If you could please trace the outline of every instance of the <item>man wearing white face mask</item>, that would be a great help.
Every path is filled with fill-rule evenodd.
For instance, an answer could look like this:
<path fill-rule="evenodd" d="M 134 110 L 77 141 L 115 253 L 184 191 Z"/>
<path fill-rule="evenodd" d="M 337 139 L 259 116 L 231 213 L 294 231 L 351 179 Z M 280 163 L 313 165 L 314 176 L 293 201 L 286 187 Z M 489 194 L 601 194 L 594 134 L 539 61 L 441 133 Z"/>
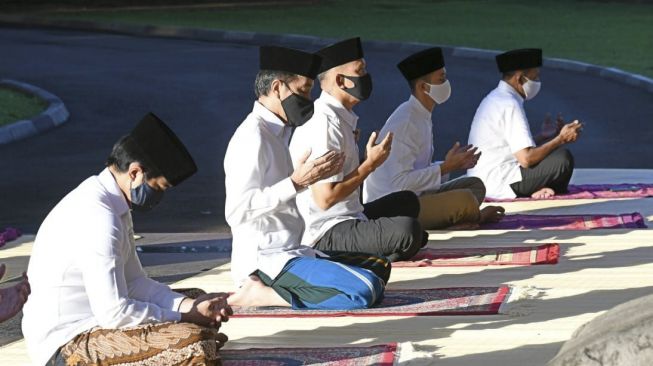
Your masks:
<path fill-rule="evenodd" d="M 394 133 L 393 149 L 387 161 L 373 172 L 364 182 L 363 201 L 368 202 L 397 191 L 410 190 L 418 194 L 421 208 L 418 219 L 425 229 L 441 229 L 454 226 L 477 226 L 480 222 L 500 220 L 503 215 L 503 209 L 499 207 L 489 207 L 483 210 L 478 209 L 485 196 L 485 187 L 480 179 L 473 177 L 463 177 L 447 182 L 448 173 L 467 169 L 475 165 L 480 155 L 472 145 L 462 146 L 457 143 L 450 149 L 443 162 L 433 162 L 434 146 L 432 127 L 432 111 L 439 105 L 447 101 L 451 93 L 451 87 L 446 72 L 442 50 L 438 47 L 424 50 L 410 56 L 400 62 L 397 66 L 408 82 L 411 90 L 411 97 L 392 113 L 380 134 Z"/>
<path fill-rule="evenodd" d="M 569 151 L 560 147 L 577 140 L 583 126 L 578 120 L 562 126 L 557 136 L 538 146 L 532 137 L 529 124 L 523 106 L 524 101 L 534 98 L 539 92 L 541 85 L 539 78 L 542 61 L 542 49 L 517 49 L 498 55 L 496 59 L 499 70 L 503 76 L 497 87 L 485 97 L 478 108 L 470 130 L 469 143 L 477 146 L 483 154 L 476 166 L 469 169 L 468 174 L 482 179 L 487 188 L 487 196 L 497 199 L 508 199 L 518 197 L 544 198 L 561 193 L 565 193 L 573 172 L 574 162 L 573 157 Z"/>

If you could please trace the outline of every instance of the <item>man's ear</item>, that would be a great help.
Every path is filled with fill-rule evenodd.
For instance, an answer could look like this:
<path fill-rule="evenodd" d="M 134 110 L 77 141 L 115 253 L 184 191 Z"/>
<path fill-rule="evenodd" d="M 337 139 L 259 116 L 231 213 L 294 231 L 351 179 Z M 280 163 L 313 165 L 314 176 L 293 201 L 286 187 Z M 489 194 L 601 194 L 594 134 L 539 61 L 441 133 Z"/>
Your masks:
<path fill-rule="evenodd" d="M 141 165 L 137 162 L 133 162 L 129 165 L 127 173 L 130 180 L 132 181 L 136 180 L 137 177 L 139 173 L 143 174 L 143 170 Z"/>
<path fill-rule="evenodd" d="M 281 81 L 281 80 L 276 79 L 272 81 L 270 90 L 273 95 L 279 99 L 281 99 L 281 90 L 280 90 L 282 82 Z"/>

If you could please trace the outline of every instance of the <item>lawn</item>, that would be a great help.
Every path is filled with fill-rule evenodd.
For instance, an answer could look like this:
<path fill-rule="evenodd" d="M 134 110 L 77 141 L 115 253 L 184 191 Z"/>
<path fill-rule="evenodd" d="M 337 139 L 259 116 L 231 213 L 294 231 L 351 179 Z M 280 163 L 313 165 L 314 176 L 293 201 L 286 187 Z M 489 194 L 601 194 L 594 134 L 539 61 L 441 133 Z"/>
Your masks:
<path fill-rule="evenodd" d="M 8 89 L 0 87 L 0 126 L 1 126 L 24 119 L 33 117 L 37 115 L 45 109 L 47 103 L 36 97 L 30 96 Z"/>
<path fill-rule="evenodd" d="M 445 1 L 413 0 L 402 1 L 372 0 L 350 1 L 321 1 L 318 5 L 269 5 L 254 7 L 200 9 L 118 10 L 46 13 L 46 15 L 66 18 L 161 25 L 169 25 L 278 33 L 289 33 L 333 37 L 346 37 L 359 35 L 365 39 L 413 41 L 501 50 L 523 47 L 543 47 L 546 56 L 573 59 L 610 67 L 615 67 L 653 77 L 653 3 L 627 1 L 613 2 L 582 0 L 561 1 L 455 0 Z"/>

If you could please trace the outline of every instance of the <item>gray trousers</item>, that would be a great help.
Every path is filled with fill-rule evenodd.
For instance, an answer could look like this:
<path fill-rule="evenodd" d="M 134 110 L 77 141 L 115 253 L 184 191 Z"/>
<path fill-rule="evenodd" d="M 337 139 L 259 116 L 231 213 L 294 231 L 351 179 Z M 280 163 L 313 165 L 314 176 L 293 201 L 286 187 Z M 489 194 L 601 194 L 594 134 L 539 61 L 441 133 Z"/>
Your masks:
<path fill-rule="evenodd" d="M 522 181 L 511 184 L 512 189 L 518 197 L 529 197 L 535 192 L 545 187 L 553 189 L 556 194 L 566 193 L 574 168 L 574 159 L 569 150 L 562 148 L 558 148 L 551 153 L 538 164 L 531 168 L 524 168 L 520 167 L 522 175 Z"/>
<path fill-rule="evenodd" d="M 424 232 L 417 219 L 420 210 L 418 197 L 411 191 L 402 191 L 393 193 L 364 205 L 364 213 L 369 220 L 363 220 L 351 219 L 337 224 L 330 229 L 317 241 L 314 248 L 323 251 L 356 252 L 385 256 L 392 262 L 411 259 L 428 240 L 428 234 Z"/>
<path fill-rule="evenodd" d="M 480 220 L 480 211 L 479 206 L 484 200 L 486 191 L 485 186 L 480 178 L 472 177 L 461 177 L 442 184 L 438 190 L 431 192 L 423 193 L 419 198 L 421 208 L 418 220 L 425 230 L 435 230 L 444 229 L 456 225 L 464 223 L 478 223 Z"/>

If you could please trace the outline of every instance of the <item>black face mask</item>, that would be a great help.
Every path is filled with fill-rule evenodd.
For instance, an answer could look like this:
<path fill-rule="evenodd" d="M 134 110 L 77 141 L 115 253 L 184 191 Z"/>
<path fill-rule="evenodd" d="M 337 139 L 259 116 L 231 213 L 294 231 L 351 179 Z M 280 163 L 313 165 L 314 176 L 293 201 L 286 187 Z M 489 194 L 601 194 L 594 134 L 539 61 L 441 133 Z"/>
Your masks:
<path fill-rule="evenodd" d="M 281 101 L 282 107 L 286 115 L 289 125 L 293 127 L 301 126 L 311 118 L 314 112 L 314 106 L 313 101 L 297 94 L 293 92 L 290 96 Z"/>
<path fill-rule="evenodd" d="M 143 183 L 137 187 L 130 189 L 131 201 L 131 208 L 136 211 L 145 212 L 149 211 L 160 202 L 162 198 L 164 193 L 162 190 L 158 190 L 151 187 L 146 182 L 144 177 Z"/>
<path fill-rule="evenodd" d="M 343 75 L 341 73 L 340 75 L 354 83 L 354 87 L 345 89 L 344 90 L 351 95 L 360 100 L 365 100 L 369 98 L 371 94 L 372 90 L 372 82 L 371 75 L 368 73 L 359 77 Z"/>

